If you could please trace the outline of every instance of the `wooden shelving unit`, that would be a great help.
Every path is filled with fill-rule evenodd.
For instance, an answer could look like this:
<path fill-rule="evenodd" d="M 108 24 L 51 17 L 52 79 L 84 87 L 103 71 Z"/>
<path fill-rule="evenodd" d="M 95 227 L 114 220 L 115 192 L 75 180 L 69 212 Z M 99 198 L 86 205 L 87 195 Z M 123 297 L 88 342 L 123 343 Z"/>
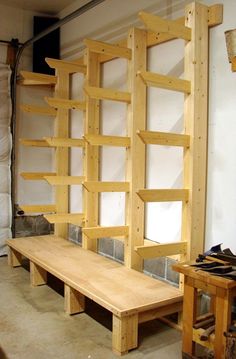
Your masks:
<path fill-rule="evenodd" d="M 56 76 L 42 75 L 22 72 L 22 84 L 55 86 L 55 95 L 45 99 L 49 106 L 40 108 L 30 105 L 22 105 L 23 111 L 45 115 L 55 116 L 55 136 L 37 140 L 24 138 L 21 143 L 28 146 L 54 147 L 56 164 L 55 173 L 22 173 L 24 179 L 45 180 L 56 188 L 55 204 L 42 206 L 42 211 L 49 222 L 55 224 L 55 236 L 68 239 L 67 227 L 68 223 L 82 227 L 82 248 L 96 253 L 99 238 L 109 237 L 116 238 L 124 243 L 124 267 L 142 272 L 144 259 L 172 255 L 180 255 L 182 259 L 194 258 L 203 251 L 205 220 L 206 165 L 207 145 L 208 61 L 208 28 L 222 23 L 222 5 L 216 5 L 209 7 L 195 2 L 186 7 L 186 19 L 168 20 L 142 12 L 138 15 L 147 29 L 132 28 L 126 39 L 115 45 L 89 39 L 84 40 L 86 47 L 83 59 L 72 62 L 50 59 L 46 59 L 47 64 L 56 70 Z M 184 152 L 183 160 L 184 166 L 184 187 L 179 189 L 166 188 L 160 189 L 147 189 L 145 181 L 146 173 L 146 149 L 147 145 L 182 147 Z M 184 93 L 184 134 L 149 131 L 146 124 L 147 90 L 149 86 Z M 182 235 L 178 242 L 158 244 L 147 241 L 144 234 L 145 204 L 149 202 L 182 201 Z M 147 71 L 147 52 L 148 48 L 177 38 L 185 40 L 185 67 L 184 80 Z M 102 100 L 118 101 L 127 104 L 127 132 L 125 136 L 106 136 L 101 134 L 100 104 Z M 124 148 L 126 152 L 126 174 L 124 182 L 108 182 L 100 181 L 100 146 L 116 146 Z M 102 227 L 99 223 L 99 201 L 101 192 L 124 192 L 126 204 L 125 222 L 123 226 Z M 101 87 L 101 64 L 116 58 L 124 58 L 128 61 L 127 91 Z M 137 318 L 132 318 L 132 322 L 119 320 L 114 316 L 114 322 L 119 326 L 119 330 L 114 329 L 115 334 L 113 350 L 121 354 L 136 346 L 137 342 L 125 345 L 122 338 L 131 335 L 132 328 L 137 329 Z M 70 138 L 69 127 L 69 110 L 84 111 L 84 137 L 79 139 Z M 69 201 L 68 190 L 70 185 L 83 185 L 83 213 L 69 213 L 68 208 Z M 69 149 L 74 146 L 81 147 L 83 151 L 83 176 L 69 176 Z M 84 101 L 70 100 L 70 74 L 79 73 L 84 74 Z M 71 299 L 72 291 L 65 280 L 66 290 L 66 302 Z M 168 314 L 176 312 L 177 305 L 169 303 Z M 155 306 L 161 308 L 161 299 L 155 296 Z M 37 207 L 26 205 L 27 210 L 35 213 Z M 176 290 L 176 301 L 182 300 L 181 292 Z M 21 248 L 14 245 L 13 250 L 21 252 Z M 161 285 L 159 281 L 155 280 L 155 287 Z M 156 315 L 147 315 L 148 320 Z M 33 261 L 28 251 L 27 256 Z M 99 293 L 96 298 L 99 304 Z M 145 282 L 145 275 L 141 274 Z"/>

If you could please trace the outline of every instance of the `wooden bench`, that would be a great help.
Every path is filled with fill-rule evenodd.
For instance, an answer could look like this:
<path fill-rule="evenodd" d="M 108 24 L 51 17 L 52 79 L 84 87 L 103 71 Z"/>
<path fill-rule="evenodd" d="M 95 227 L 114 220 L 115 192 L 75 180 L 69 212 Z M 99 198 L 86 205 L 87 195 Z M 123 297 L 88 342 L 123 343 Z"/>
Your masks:
<path fill-rule="evenodd" d="M 108 259 L 93 252 L 83 249 L 79 246 L 69 241 L 53 235 L 48 236 L 26 237 L 8 240 L 9 252 L 9 264 L 13 267 L 21 266 L 22 255 L 30 260 L 30 273 L 31 285 L 36 286 L 47 283 L 47 271 L 64 282 L 65 311 L 71 315 L 85 310 L 85 297 L 89 298 L 108 310 L 113 314 L 112 345 L 113 351 L 120 355 L 127 353 L 131 349 L 136 348 L 138 344 L 138 324 L 182 310 L 182 303 L 183 295 L 177 288 L 158 280 L 151 278 L 140 272 L 127 268 L 116 262 Z"/>

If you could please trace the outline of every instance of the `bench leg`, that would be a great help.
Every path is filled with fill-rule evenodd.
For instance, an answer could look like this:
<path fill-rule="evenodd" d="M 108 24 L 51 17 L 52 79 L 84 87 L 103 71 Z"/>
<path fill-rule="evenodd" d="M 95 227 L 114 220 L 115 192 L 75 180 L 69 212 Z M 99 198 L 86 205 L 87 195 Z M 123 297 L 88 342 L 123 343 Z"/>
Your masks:
<path fill-rule="evenodd" d="M 197 289 L 193 286 L 194 284 L 191 279 L 185 278 L 184 292 L 183 315 L 183 342 L 182 347 L 183 353 L 191 355 L 194 354 L 195 350 L 195 344 L 193 341 L 193 326 L 196 320 L 197 312 Z"/>
<path fill-rule="evenodd" d="M 122 355 L 127 354 L 130 349 L 135 349 L 138 345 L 138 314 L 136 314 L 124 317 L 119 318 L 113 314 L 113 319 L 112 342 L 112 346 L 113 352 L 119 355 Z"/>
<path fill-rule="evenodd" d="M 34 263 L 30 261 L 30 281 L 32 286 L 38 286 L 46 284 L 47 280 L 47 271 L 45 271 L 45 270 Z"/>
<path fill-rule="evenodd" d="M 21 266 L 22 260 L 22 255 L 20 253 L 9 247 L 8 250 L 8 264 L 12 267 L 17 267 Z"/>
<path fill-rule="evenodd" d="M 70 315 L 83 312 L 85 309 L 85 296 L 79 292 L 72 288 L 66 284 L 64 284 L 64 301 L 65 299 L 64 306 L 65 312 Z"/>
<path fill-rule="evenodd" d="M 228 331 L 231 321 L 231 313 L 233 298 L 233 290 L 220 288 L 217 288 L 215 304 L 216 314 L 215 327 L 215 331 L 214 354 L 214 359 L 224 359 L 226 356 L 226 339 L 223 333 Z"/>

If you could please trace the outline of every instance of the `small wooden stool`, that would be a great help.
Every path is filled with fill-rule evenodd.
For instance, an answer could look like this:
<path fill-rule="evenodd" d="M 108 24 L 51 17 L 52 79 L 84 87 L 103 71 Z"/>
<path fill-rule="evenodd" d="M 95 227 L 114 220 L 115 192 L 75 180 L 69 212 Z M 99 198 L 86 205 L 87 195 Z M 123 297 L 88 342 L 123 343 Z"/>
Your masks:
<path fill-rule="evenodd" d="M 236 295 L 236 281 L 227 279 L 213 275 L 198 269 L 196 271 L 196 267 L 191 267 L 189 263 L 183 263 L 181 264 L 172 265 L 174 270 L 184 275 L 184 292 L 183 315 L 183 353 L 194 355 L 195 343 L 205 346 L 214 350 L 215 359 L 225 359 L 226 347 L 226 339 L 223 332 L 227 332 L 231 323 L 231 315 L 233 299 Z M 197 330 L 193 328 L 197 317 L 197 296 L 198 288 L 210 294 L 211 298 L 213 302 L 215 318 L 215 334 L 211 335 L 207 342 L 200 340 L 201 330 Z"/>

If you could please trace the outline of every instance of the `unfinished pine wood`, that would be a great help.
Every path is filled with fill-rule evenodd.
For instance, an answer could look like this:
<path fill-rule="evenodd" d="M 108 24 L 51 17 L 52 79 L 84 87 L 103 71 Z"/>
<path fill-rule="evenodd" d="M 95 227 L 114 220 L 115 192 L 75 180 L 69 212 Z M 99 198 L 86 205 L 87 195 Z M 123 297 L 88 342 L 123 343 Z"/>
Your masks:
<path fill-rule="evenodd" d="M 43 74 L 33 72 L 25 71 L 21 71 L 20 73 L 21 77 L 20 84 L 23 85 L 42 85 L 55 86 L 55 85 L 57 82 L 57 78 L 56 76 Z"/>
<path fill-rule="evenodd" d="M 85 178 L 84 176 L 45 176 L 44 178 L 49 184 L 54 185 L 81 185 Z"/>
<path fill-rule="evenodd" d="M 139 75 L 147 86 L 157 87 L 160 88 L 178 92 L 187 93 L 187 94 L 191 92 L 191 85 L 190 81 L 168 76 L 150 72 L 144 71 L 139 71 L 138 73 Z"/>
<path fill-rule="evenodd" d="M 130 103 L 131 101 L 131 94 L 127 92 L 120 91 L 112 89 L 95 87 L 91 86 L 84 86 L 84 90 L 86 94 L 90 97 L 94 99 L 104 100 L 108 100 L 121 102 Z"/>
<path fill-rule="evenodd" d="M 77 225 L 82 226 L 84 219 L 84 214 L 82 213 L 62 213 L 58 214 L 58 213 L 56 214 L 46 214 L 45 213 L 44 218 L 46 218 L 49 223 L 58 224 L 73 224 Z"/>
<path fill-rule="evenodd" d="M 146 30 L 147 36 L 147 46 L 148 48 L 153 46 L 167 42 L 173 40 L 177 38 L 177 36 L 169 33 L 157 32 Z M 223 22 L 223 5 L 221 4 L 217 4 L 208 7 L 208 26 L 211 27 L 217 26 Z M 114 58 L 113 56 L 103 55 L 101 54 L 99 59 L 101 63 L 103 63 L 109 61 Z M 177 26 L 180 25 L 185 26 L 185 17 L 181 17 L 170 21 L 175 22 Z M 115 44 L 115 45 L 123 47 L 127 47 L 127 39 L 125 38 Z"/>
<path fill-rule="evenodd" d="M 214 345 L 215 335 L 213 334 L 210 335 L 208 340 L 206 341 L 202 341 L 200 338 L 201 334 L 206 330 L 201 328 L 199 329 L 194 329 L 193 327 L 193 341 L 196 343 L 208 348 L 208 349 L 213 350 L 214 350 Z"/>
<path fill-rule="evenodd" d="M 226 338 L 223 334 L 224 332 L 228 332 L 231 321 L 231 313 L 232 309 L 233 299 L 235 292 L 230 291 L 221 288 L 217 288 L 216 299 L 215 306 L 216 304 L 215 332 L 214 353 L 216 359 L 221 359 L 225 358 L 226 346 Z"/>
<path fill-rule="evenodd" d="M 181 263 L 173 265 L 173 269 L 184 275 L 184 299 L 183 322 L 183 351 L 191 356 L 194 352 L 194 341 L 199 343 L 199 339 L 196 336 L 196 332 L 192 329 L 197 320 L 196 314 L 197 302 L 197 290 L 202 289 L 215 296 L 215 335 L 214 342 L 210 341 L 207 343 L 202 342 L 200 344 L 212 347 L 214 344 L 214 357 L 217 359 L 221 359 L 225 358 L 226 340 L 223 333 L 228 331 L 231 320 L 231 311 L 233 299 L 236 294 L 236 282 L 222 277 L 215 276 L 209 273 L 199 270 L 191 266 L 192 262 Z"/>
<path fill-rule="evenodd" d="M 180 241 L 182 242 L 170 243 L 165 243 L 161 244 L 159 243 L 152 245 L 137 246 L 135 249 L 140 256 L 145 259 L 151 258 L 162 257 L 178 254 L 186 254 L 187 252 L 187 242 Z"/>
<path fill-rule="evenodd" d="M 21 144 L 25 146 L 36 147 L 50 147 L 46 140 L 42 139 L 43 140 L 37 139 L 21 139 L 19 140 Z"/>
<path fill-rule="evenodd" d="M 82 139 L 70 138 L 50 137 L 45 137 L 44 139 L 50 147 L 62 147 L 66 148 L 73 147 L 84 147 L 85 143 L 86 142 Z"/>
<path fill-rule="evenodd" d="M 76 110 L 80 110 L 84 111 L 86 108 L 86 103 L 82 101 L 66 99 L 57 98 L 45 97 L 45 101 L 52 107 L 57 108 L 67 109 Z"/>
<path fill-rule="evenodd" d="M 135 270 L 131 270 L 120 264 L 97 254 L 92 251 L 88 251 L 62 238 L 52 235 L 45 236 L 28 237 L 17 239 L 11 239 L 7 241 L 8 246 L 21 254 L 60 279 L 65 283 L 110 311 L 119 317 L 140 313 L 150 309 L 159 308 L 168 304 L 181 303 L 183 296 L 180 290 L 168 284 L 145 275 Z"/>
<path fill-rule="evenodd" d="M 89 135 L 91 134 L 98 135 L 100 131 L 100 101 L 91 97 L 86 94 L 86 110 L 84 120 L 84 133 Z M 84 153 L 84 162 L 83 162 L 85 181 L 99 181 L 99 148 L 96 146 L 92 146 L 86 141 Z M 85 216 L 85 227 L 97 227 L 99 222 L 99 214 L 98 193 L 84 190 L 83 195 L 83 205 Z M 87 49 L 84 58 L 84 62 L 87 66 L 86 82 L 89 86 L 100 87 L 100 71 L 99 54 L 93 53 Z M 97 250 L 97 240 L 92 240 L 83 234 L 82 239 L 82 244 L 83 248 L 95 251 Z"/>
<path fill-rule="evenodd" d="M 145 321 L 145 315 L 147 312 L 146 319 L 150 319 L 150 314 L 152 310 L 156 311 L 156 317 L 159 310 L 161 315 L 170 305 L 173 305 L 173 311 L 179 310 L 177 304 L 182 302 L 183 295 L 179 290 L 168 284 L 154 279 L 136 271 L 129 269 L 122 265 L 99 255 L 91 251 L 88 251 L 62 238 L 52 235 L 45 236 L 31 237 L 16 239 L 12 239 L 7 241 L 8 246 L 24 256 L 41 268 L 55 276 L 64 282 L 66 290 L 70 291 L 66 293 L 66 302 L 65 309 L 70 311 L 74 304 L 77 308 L 77 298 L 72 297 L 77 292 L 81 293 L 82 305 L 83 310 L 83 295 L 94 301 L 108 310 L 113 314 L 113 322 L 112 345 L 114 352 L 120 355 L 137 346 L 138 329 L 139 315 L 141 322 Z M 67 287 L 71 287 L 71 292 Z"/>
<path fill-rule="evenodd" d="M 85 187 L 87 191 L 92 192 L 129 192 L 129 187 L 130 187 L 128 182 L 108 182 L 90 181 L 87 181 L 83 182 L 83 184 L 84 188 Z"/>
<path fill-rule="evenodd" d="M 46 63 L 53 69 L 62 70 L 70 74 L 77 73 L 87 74 L 86 73 L 86 66 L 78 63 L 77 62 L 73 62 L 60 60 L 49 58 L 45 58 Z"/>
<path fill-rule="evenodd" d="M 8 249 L 8 265 L 9 265 L 14 268 L 14 267 L 18 267 L 22 265 L 22 254 L 17 251 L 14 249 L 10 247 Z"/>
<path fill-rule="evenodd" d="M 51 116 L 55 117 L 57 113 L 57 111 L 56 110 L 49 107 L 43 106 L 39 106 L 26 104 L 22 104 L 21 103 L 20 108 L 23 112 L 35 114 L 46 116 Z"/>
<path fill-rule="evenodd" d="M 144 204 L 136 192 L 145 186 L 145 159 L 146 149 L 144 144 L 140 140 L 137 135 L 137 130 L 145 130 L 146 126 L 146 87 L 137 72 L 146 70 L 147 53 L 147 42 L 146 31 L 134 28 L 128 34 L 128 46 L 132 51 L 132 60 L 128 64 L 128 88 L 132 96 L 132 103 L 128 105 L 127 124 L 127 136 L 130 138 L 132 146 L 127 149 L 126 176 L 126 180 L 131 184 L 130 191 L 126 195 L 126 223 L 129 227 L 129 239 L 125 247 L 124 260 L 127 267 L 142 271 L 143 265 L 143 260 L 134 250 L 135 246 L 143 245 L 144 235 Z"/>
<path fill-rule="evenodd" d="M 19 174 L 26 180 L 44 180 L 45 175 L 46 176 L 49 177 L 54 176 L 57 174 L 53 172 L 23 172 Z"/>
<path fill-rule="evenodd" d="M 122 355 L 127 354 L 129 350 L 136 348 L 138 345 L 138 314 L 134 314 L 123 318 L 118 317 L 115 315 L 113 315 L 112 324 L 112 346 L 113 352 L 119 354 L 117 355 Z"/>
<path fill-rule="evenodd" d="M 145 202 L 156 202 L 177 201 L 184 201 L 182 202 L 188 201 L 189 195 L 189 191 L 185 189 L 142 189 L 137 192 L 138 196 Z"/>
<path fill-rule="evenodd" d="M 190 42 L 191 39 L 191 29 L 181 24 L 176 23 L 176 21 L 164 19 L 158 16 L 147 13 L 143 11 L 139 12 L 139 17 L 148 29 L 152 30 L 153 32 L 158 33 L 162 32 L 167 33 L 177 38 L 180 38 Z"/>
<path fill-rule="evenodd" d="M 54 204 L 50 205 L 46 204 L 36 205 L 26 205 L 22 204 L 24 205 L 20 205 L 20 208 L 26 213 L 49 213 L 56 212 L 56 205 Z"/>
<path fill-rule="evenodd" d="M 55 138 L 60 139 L 69 139 L 69 110 L 62 108 L 58 108 L 57 112 L 57 116 L 55 120 Z M 55 164 L 56 172 L 57 176 L 69 176 L 69 148 L 65 146 L 66 147 L 56 147 L 55 154 Z M 70 91 L 70 82 L 69 80 L 70 76 L 68 72 L 62 69 L 57 68 L 56 73 L 58 80 L 57 84 L 55 88 L 55 93 L 54 95 L 56 98 L 69 99 Z M 69 211 L 69 187 L 66 185 L 62 186 L 56 186 L 55 191 L 55 199 L 57 207 L 57 211 L 58 215 L 70 212 Z M 68 234 L 68 226 L 66 222 L 62 223 L 57 222 L 54 227 L 55 234 L 62 236 L 63 238 L 67 238 Z"/>
<path fill-rule="evenodd" d="M 208 19 L 209 9 L 207 6 L 197 3 L 191 3 L 186 8 L 186 25 L 192 29 L 192 40 L 185 44 L 185 78 L 191 81 L 191 94 L 186 95 L 184 103 L 184 119 L 185 133 L 191 136 L 190 147 L 184 149 L 184 188 L 189 188 L 189 201 L 183 204 L 182 223 L 182 239 L 189 242 L 187 259 L 195 259 L 199 254 L 204 252 L 205 218 L 206 186 L 207 156 L 208 111 Z"/>
<path fill-rule="evenodd" d="M 159 145 L 172 146 L 189 147 L 190 141 L 190 136 L 181 134 L 170 133 L 153 131 L 138 131 L 137 133 L 138 135 L 145 144 L 154 144 Z"/>
<path fill-rule="evenodd" d="M 160 308 L 150 310 L 139 314 L 138 318 L 138 322 L 141 323 L 156 319 L 163 319 L 162 317 L 169 315 L 170 313 L 174 311 L 176 313 L 181 312 L 182 310 L 182 303 L 177 303 L 173 304 L 169 304 Z"/>
<path fill-rule="evenodd" d="M 222 24 L 223 20 L 223 4 L 214 4 L 216 5 L 209 6 L 208 9 L 208 27 L 212 27 L 216 26 L 220 24 Z"/>
<path fill-rule="evenodd" d="M 99 227 L 83 228 L 82 231 L 85 235 L 92 239 L 107 237 L 127 236 L 129 233 L 129 227 L 127 226 L 114 226 L 112 227 Z"/>
<path fill-rule="evenodd" d="M 194 352 L 194 342 L 192 341 L 193 333 L 193 326 L 196 320 L 197 314 L 197 289 L 190 285 L 185 282 L 184 287 L 184 292 L 185 298 L 183 306 L 183 336 L 182 341 L 183 339 L 182 349 L 183 353 L 189 354 L 193 354 Z"/>
<path fill-rule="evenodd" d="M 85 309 L 85 296 L 73 288 L 69 286 L 66 284 L 64 284 L 64 309 L 67 314 L 72 315 L 74 314 L 83 312 Z"/>
<path fill-rule="evenodd" d="M 85 45 L 89 48 L 89 50 L 96 53 L 108 55 L 108 56 L 125 58 L 129 60 L 130 60 L 132 56 L 132 50 L 126 47 L 122 47 L 118 45 L 114 45 L 99 41 L 97 41 L 89 39 L 85 39 L 84 41 Z"/>
<path fill-rule="evenodd" d="M 112 146 L 125 147 L 129 147 L 130 145 L 130 138 L 128 137 L 114 136 L 102 135 L 86 134 L 88 135 L 84 135 L 85 140 L 91 145 L 96 146 Z"/>
<path fill-rule="evenodd" d="M 33 287 L 43 285 L 47 283 L 47 271 L 42 268 L 36 264 L 31 261 L 30 262 L 30 282 Z"/>

